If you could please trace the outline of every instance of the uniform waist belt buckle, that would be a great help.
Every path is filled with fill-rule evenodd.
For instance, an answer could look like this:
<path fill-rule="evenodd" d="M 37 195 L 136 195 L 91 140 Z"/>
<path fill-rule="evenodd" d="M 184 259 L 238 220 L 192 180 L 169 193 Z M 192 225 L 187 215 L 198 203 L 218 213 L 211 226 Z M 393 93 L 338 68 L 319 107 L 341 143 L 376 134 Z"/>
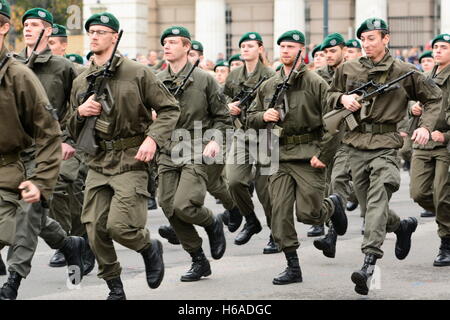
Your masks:
<path fill-rule="evenodd" d="M 112 151 L 113 149 L 114 143 L 113 141 L 109 141 L 105 140 L 104 143 L 105 143 L 105 147 L 106 151 Z"/>

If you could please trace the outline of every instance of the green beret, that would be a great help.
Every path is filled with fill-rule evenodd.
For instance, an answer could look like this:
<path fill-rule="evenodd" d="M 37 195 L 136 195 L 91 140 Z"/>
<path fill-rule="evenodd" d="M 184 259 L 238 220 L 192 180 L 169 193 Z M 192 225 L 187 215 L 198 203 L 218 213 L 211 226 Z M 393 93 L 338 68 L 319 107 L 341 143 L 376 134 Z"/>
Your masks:
<path fill-rule="evenodd" d="M 225 67 L 229 68 L 229 63 L 226 61 L 222 61 L 218 63 L 217 63 L 214 68 L 214 72 L 215 72 L 217 67 Z"/>
<path fill-rule="evenodd" d="M 423 55 L 420 55 L 419 59 L 419 63 L 421 63 L 422 59 L 425 58 L 433 58 L 432 51 L 426 51 L 421 54 Z"/>
<path fill-rule="evenodd" d="M 230 66 L 232 62 L 235 61 L 244 61 L 241 59 L 241 55 L 239 53 L 234 55 L 233 55 L 229 58 L 228 63 Z"/>
<path fill-rule="evenodd" d="M 198 41 L 194 40 L 192 40 L 192 50 L 198 51 L 202 53 L 203 53 L 204 49 L 202 43 Z"/>
<path fill-rule="evenodd" d="M 89 61 L 91 57 L 92 57 L 94 53 L 91 51 L 90 50 L 86 56 L 86 60 L 88 60 Z"/>
<path fill-rule="evenodd" d="M 353 48 L 362 49 L 361 45 L 359 41 L 355 39 L 352 39 L 348 40 L 345 44 L 345 46 L 349 48 Z"/>
<path fill-rule="evenodd" d="M 0 0 L 0 13 L 8 18 L 12 17 L 11 16 L 11 11 L 9 3 L 5 0 Z"/>
<path fill-rule="evenodd" d="M 254 41 L 252 40 L 260 41 L 261 43 L 263 42 L 262 38 L 260 34 L 256 32 L 249 32 L 245 34 L 244 34 L 239 41 L 239 47 L 240 47 L 242 42 L 249 41 Z"/>
<path fill-rule="evenodd" d="M 67 31 L 66 27 L 63 26 L 58 24 L 53 24 L 53 26 L 52 35 L 49 37 L 67 37 Z"/>
<path fill-rule="evenodd" d="M 172 26 L 164 31 L 161 36 L 160 41 L 162 46 L 164 46 L 164 39 L 168 37 L 175 37 L 177 36 L 186 38 L 190 40 L 191 40 L 191 36 L 190 33 L 187 28 L 180 26 Z"/>
<path fill-rule="evenodd" d="M 434 47 L 434 44 L 437 42 L 445 42 L 450 43 L 450 35 L 448 34 L 441 34 L 437 36 L 432 40 L 432 47 Z"/>
<path fill-rule="evenodd" d="M 312 56 L 314 59 L 315 54 L 318 52 L 322 51 L 321 46 L 322 45 L 317 45 L 312 51 Z"/>
<path fill-rule="evenodd" d="M 342 44 L 343 45 L 345 45 L 345 41 L 342 35 L 338 33 L 335 33 L 331 34 L 326 37 L 321 45 L 321 50 L 332 47 Z"/>
<path fill-rule="evenodd" d="M 65 57 L 71 61 L 75 63 L 77 63 L 81 65 L 85 64 L 83 59 L 80 55 L 76 54 L 66 54 Z"/>
<path fill-rule="evenodd" d="M 277 72 L 282 69 L 280 68 L 283 68 L 284 64 L 281 64 L 277 66 L 276 71 Z"/>
<path fill-rule="evenodd" d="M 369 18 L 363 22 L 357 30 L 357 38 L 361 40 L 361 35 L 363 32 L 375 30 L 384 30 L 389 31 L 389 29 L 388 25 L 384 20 L 377 18 Z"/>
<path fill-rule="evenodd" d="M 25 12 L 25 13 L 22 18 L 22 25 L 28 19 L 39 19 L 47 22 L 53 25 L 53 16 L 50 12 L 45 9 L 39 8 L 34 8 Z"/>
<path fill-rule="evenodd" d="M 108 27 L 117 32 L 119 32 L 120 26 L 120 24 L 117 18 L 112 14 L 107 12 L 102 12 L 104 13 L 98 13 L 93 15 L 86 21 L 85 26 L 85 30 L 89 32 L 89 27 L 92 25 L 99 25 Z"/>
<path fill-rule="evenodd" d="M 305 42 L 305 37 L 303 33 L 297 30 L 292 30 L 284 33 L 278 38 L 277 43 L 279 46 L 282 41 L 294 42 L 304 44 Z"/>

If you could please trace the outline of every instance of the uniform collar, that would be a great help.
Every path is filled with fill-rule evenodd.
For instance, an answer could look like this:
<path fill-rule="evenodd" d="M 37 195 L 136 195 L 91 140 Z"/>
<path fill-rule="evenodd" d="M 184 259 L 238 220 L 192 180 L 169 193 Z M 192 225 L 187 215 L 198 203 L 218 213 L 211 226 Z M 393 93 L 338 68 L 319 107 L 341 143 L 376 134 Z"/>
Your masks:
<path fill-rule="evenodd" d="M 87 73 L 86 78 L 92 75 L 93 74 L 97 73 L 105 68 L 105 65 L 100 66 L 96 65 L 94 59 L 92 59 Z M 116 51 L 115 57 L 113 61 L 113 65 L 111 69 L 109 69 L 113 72 L 121 65 L 125 58 L 124 57 L 119 51 Z"/>
<path fill-rule="evenodd" d="M 369 58 L 365 56 L 360 58 L 359 57 L 359 62 L 365 67 L 369 69 L 373 69 L 377 71 L 385 71 L 389 69 L 394 62 L 394 59 L 388 49 L 386 49 L 385 54 L 385 55 L 380 62 L 376 63 L 375 63 Z"/>
<path fill-rule="evenodd" d="M 433 79 L 433 80 L 436 84 L 440 86 L 444 84 L 446 80 L 450 77 L 450 65 L 449 65 L 446 67 L 437 74 Z"/>
<path fill-rule="evenodd" d="M 4 44 L 3 47 L 0 51 L 0 61 L 4 58 L 9 51 L 8 50 Z"/>
<path fill-rule="evenodd" d="M 174 73 L 172 69 L 171 70 L 170 65 L 163 71 L 161 73 L 160 78 L 162 82 L 168 82 L 177 83 L 179 86 L 178 82 L 181 83 L 185 78 L 191 69 L 192 68 L 192 64 L 188 61 L 185 65 L 178 73 Z M 192 73 L 189 80 L 189 81 L 193 81 Z"/>
<path fill-rule="evenodd" d="M 44 63 L 48 62 L 51 58 L 52 57 L 52 53 L 49 47 L 47 46 L 43 51 L 39 53 L 37 59 L 36 57 L 35 63 Z M 16 56 L 20 59 L 18 60 L 25 60 L 28 58 L 27 53 L 27 48 L 25 48 Z"/>
<path fill-rule="evenodd" d="M 293 73 L 292 77 L 295 78 L 292 80 L 296 80 L 300 78 L 301 78 L 306 71 L 307 70 L 307 66 L 302 62 L 302 63 L 298 71 Z M 284 68 L 282 67 L 279 72 L 277 72 L 276 78 L 277 76 L 276 83 L 278 84 L 284 82 L 285 79 L 287 75 L 284 72 Z"/>
<path fill-rule="evenodd" d="M 263 63 L 258 59 L 258 62 L 253 72 L 250 76 L 247 74 L 247 70 L 245 64 L 243 65 L 239 75 L 240 83 L 242 85 L 253 88 L 259 81 L 262 76 L 263 67 L 264 67 Z"/>

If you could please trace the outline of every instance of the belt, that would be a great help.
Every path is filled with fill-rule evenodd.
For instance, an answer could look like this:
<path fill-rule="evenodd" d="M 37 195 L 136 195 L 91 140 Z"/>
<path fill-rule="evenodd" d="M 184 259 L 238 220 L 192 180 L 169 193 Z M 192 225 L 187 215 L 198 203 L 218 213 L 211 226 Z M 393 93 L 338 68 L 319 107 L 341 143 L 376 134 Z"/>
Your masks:
<path fill-rule="evenodd" d="M 101 150 L 108 151 L 119 151 L 135 147 L 140 146 L 145 139 L 146 138 L 142 135 L 138 135 L 140 136 L 136 136 L 128 138 L 122 138 L 114 140 L 103 140 L 99 141 L 99 146 Z"/>
<path fill-rule="evenodd" d="M 307 144 L 312 142 L 321 138 L 321 134 L 318 132 L 310 132 L 312 133 L 300 134 L 302 135 L 284 136 L 280 137 L 279 142 L 280 145 L 301 144 Z"/>
<path fill-rule="evenodd" d="M 397 132 L 397 125 L 395 124 L 384 124 L 366 123 L 362 123 L 354 130 L 362 133 L 381 134 L 393 132 Z"/>
<path fill-rule="evenodd" d="M 19 154 L 0 154 L 0 167 L 6 166 L 12 163 L 16 162 L 20 160 L 20 158 Z"/>

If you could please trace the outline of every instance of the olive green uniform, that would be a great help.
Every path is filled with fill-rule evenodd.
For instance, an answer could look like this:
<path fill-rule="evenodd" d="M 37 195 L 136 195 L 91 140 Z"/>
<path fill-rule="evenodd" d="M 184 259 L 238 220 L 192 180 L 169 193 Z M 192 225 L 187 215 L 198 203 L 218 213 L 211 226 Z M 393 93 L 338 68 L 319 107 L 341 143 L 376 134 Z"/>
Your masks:
<path fill-rule="evenodd" d="M 83 206 L 82 221 L 86 227 L 90 245 L 99 264 L 98 276 L 106 281 L 119 277 L 121 270 L 113 244 L 113 240 L 132 250 L 139 251 L 150 247 L 150 235 L 146 227 L 147 215 L 147 205 L 149 194 L 147 190 L 149 164 L 135 160 L 139 147 L 147 136 L 152 137 L 160 148 L 165 144 L 178 119 L 179 109 L 177 102 L 156 78 L 149 68 L 126 58 L 117 53 L 111 71 L 114 76 L 107 81 L 114 102 L 110 115 L 103 112 L 98 118 L 104 126 L 96 127 L 95 134 L 100 148 L 95 156 L 87 155 L 86 162 L 89 168 L 86 183 Z M 84 95 L 88 87 L 88 78 L 93 74 L 104 69 L 104 66 L 97 66 L 93 61 L 89 68 L 74 81 L 70 102 L 71 112 L 68 122 L 68 128 L 72 137 L 77 140 L 86 120 L 78 115 L 77 108 L 82 104 Z M 158 113 L 158 119 L 153 122 L 151 115 L 152 108 Z"/>
<path fill-rule="evenodd" d="M 362 245 L 362 251 L 366 254 L 372 254 L 381 259 L 383 255 L 381 248 L 385 238 L 386 232 L 392 232 L 399 228 L 400 219 L 389 207 L 389 201 L 393 193 L 399 189 L 400 180 L 398 150 L 403 144 L 403 140 L 397 130 L 398 123 L 404 118 L 408 101 L 412 100 L 419 101 L 426 107 L 422 120 L 422 126 L 431 132 L 439 115 L 442 98 L 440 89 L 433 83 L 427 80 L 423 74 L 416 72 L 411 76 L 399 83 L 400 88 L 395 89 L 377 97 L 368 109 L 366 118 L 361 122 L 359 110 L 355 115 L 360 124 L 358 128 L 350 132 L 346 132 L 343 142 L 349 146 L 350 165 L 356 194 L 362 210 L 366 212 L 364 239 Z M 356 60 L 347 62 L 337 69 L 328 96 L 328 102 L 331 108 L 342 107 L 339 102 L 342 95 L 371 80 L 379 83 L 384 78 L 388 82 L 416 68 L 412 65 L 402 62 L 393 58 L 388 49 L 383 59 L 375 65 L 369 58 L 363 57 Z"/>
<path fill-rule="evenodd" d="M 328 84 L 315 73 L 306 69 L 306 65 L 302 64 L 298 73 L 293 75 L 293 83 L 286 93 L 289 110 L 284 120 L 276 124 L 284 129 L 280 138 L 279 159 L 279 170 L 269 177 L 269 189 L 272 207 L 272 215 L 271 228 L 274 239 L 278 246 L 285 252 L 295 251 L 299 247 L 299 243 L 293 218 L 294 202 L 297 221 L 312 225 L 322 224 L 330 218 L 334 211 L 334 203 L 329 199 L 324 199 L 326 191 L 325 183 L 326 179 L 326 169 L 317 169 L 310 166 L 310 161 L 313 156 L 317 156 L 323 163 L 327 164 L 331 162 L 338 145 L 336 139 L 328 135 L 324 135 L 322 117 L 325 112 Z M 284 79 L 284 68 L 262 85 L 258 91 L 256 98 L 249 111 L 248 118 L 248 125 L 255 129 L 263 129 L 267 127 L 267 123 L 263 119 L 264 113 L 268 108 L 277 87 Z"/>
<path fill-rule="evenodd" d="M 414 144 L 413 147 L 414 151 L 412 156 L 410 189 L 411 197 L 422 207 L 426 210 L 435 212 L 438 226 L 438 234 L 440 238 L 450 238 L 450 190 L 448 182 L 448 173 L 450 162 L 450 154 L 446 146 L 447 146 L 450 140 L 450 127 L 445 119 L 450 107 L 450 66 L 448 66 L 431 79 L 442 89 L 443 99 L 442 109 L 436 125 L 433 130 L 437 130 L 444 134 L 445 140 L 443 143 L 430 140 L 425 146 Z"/>
<path fill-rule="evenodd" d="M 243 216 L 246 216 L 254 212 L 254 207 L 249 190 L 250 183 L 255 179 L 255 187 L 258 198 L 262 205 L 266 216 L 268 226 L 270 226 L 271 208 L 270 199 L 268 189 L 268 175 L 261 175 L 261 166 L 257 160 L 257 155 L 251 153 L 251 149 L 248 144 L 248 140 L 246 137 L 244 152 L 240 152 L 235 139 L 231 147 L 226 166 L 226 176 L 228 180 L 230 193 L 233 199 Z M 224 93 L 230 102 L 244 89 L 249 90 L 253 89 L 260 80 L 264 77 L 270 78 L 276 73 L 259 61 L 253 73 L 248 74 L 245 65 L 242 66 L 232 71 L 227 78 L 224 89 Z M 242 130 L 246 130 L 247 113 L 243 110 L 238 118 L 243 125 Z M 252 173 L 253 162 L 256 167 L 256 173 L 254 177 Z"/>
<path fill-rule="evenodd" d="M 349 149 L 342 143 L 336 152 L 336 153 L 327 170 L 327 174 L 328 194 L 339 194 L 341 198 L 344 201 L 343 206 L 348 201 L 355 203 L 357 203 L 356 197 L 354 192 L 348 155 Z M 331 86 L 335 71 L 332 67 L 327 65 L 315 71 Z M 341 129 L 340 137 L 342 138 L 345 132 Z"/>
<path fill-rule="evenodd" d="M 29 206 L 20 201 L 18 187 L 22 181 L 29 180 L 39 188 L 43 199 L 49 199 L 56 181 L 61 160 L 61 131 L 58 123 L 47 110 L 51 107 L 43 87 L 32 71 L 22 64 L 10 58 L 0 70 L 0 125 L 4 134 L 0 136 L 0 247 L 14 244 L 16 235 L 16 211 L 22 206 Z M 34 142 L 36 146 L 36 166 L 33 176 L 27 177 L 25 167 L 19 156 L 19 152 L 32 146 Z M 0 62 L 5 59 L 7 51 L 4 47 L 0 52 Z M 27 275 L 17 270 L 22 277 Z"/>
<path fill-rule="evenodd" d="M 77 160 L 73 159 L 61 162 L 60 173 L 54 190 L 55 194 L 45 203 L 40 202 L 27 207 L 23 214 L 17 216 L 17 227 L 16 238 L 8 253 L 8 261 L 9 269 L 18 272 L 22 277 L 26 277 L 31 270 L 31 262 L 38 243 L 38 235 L 53 249 L 59 249 L 67 235 L 68 230 L 63 229 L 61 224 L 48 216 L 47 204 L 52 213 L 53 199 L 63 198 L 58 203 L 63 203 L 61 216 L 71 216 L 70 211 L 64 211 L 67 203 L 75 201 L 75 196 L 67 192 L 72 188 L 62 175 L 80 164 L 72 165 L 72 163 Z M 33 64 L 32 68 L 44 88 L 53 109 L 52 113 L 55 118 L 60 119 L 60 125 L 63 131 L 62 138 L 65 143 L 70 144 L 63 120 L 67 111 L 67 107 L 73 80 L 76 74 L 71 62 L 62 57 L 52 55 L 48 47 L 40 53 Z M 34 146 L 22 152 L 21 156 L 25 164 L 28 176 L 33 175 L 35 166 L 35 148 Z M 13 56 L 22 61 L 26 60 L 26 48 L 19 54 Z M 52 214 L 55 219 L 59 215 Z M 68 168 L 66 164 L 71 164 Z M 80 209 L 78 205 L 78 213 Z"/>
<path fill-rule="evenodd" d="M 208 165 L 204 164 L 202 157 L 203 149 L 210 140 L 207 136 L 202 137 L 206 130 L 211 129 L 219 130 L 217 137 L 224 136 L 225 130 L 231 126 L 225 99 L 215 79 L 208 73 L 196 67 L 186 84 L 186 89 L 177 98 L 180 104 L 181 115 L 175 128 L 190 134 L 181 140 L 173 135 L 172 141 L 164 146 L 160 151 L 157 157 L 159 182 L 158 187 L 158 202 L 176 233 L 184 249 L 189 253 L 195 253 L 202 245 L 202 239 L 198 234 L 194 225 L 205 227 L 213 224 L 213 212 L 204 206 L 208 180 Z M 179 86 L 193 66 L 188 62 L 176 75 L 170 67 L 156 75 L 169 90 L 173 90 Z M 184 161 L 176 161 L 170 156 L 175 149 L 183 145 L 192 150 L 191 155 L 183 154 Z M 195 121 L 201 126 L 202 130 L 194 135 Z M 217 138 L 216 142 L 222 147 L 222 143 Z"/>

